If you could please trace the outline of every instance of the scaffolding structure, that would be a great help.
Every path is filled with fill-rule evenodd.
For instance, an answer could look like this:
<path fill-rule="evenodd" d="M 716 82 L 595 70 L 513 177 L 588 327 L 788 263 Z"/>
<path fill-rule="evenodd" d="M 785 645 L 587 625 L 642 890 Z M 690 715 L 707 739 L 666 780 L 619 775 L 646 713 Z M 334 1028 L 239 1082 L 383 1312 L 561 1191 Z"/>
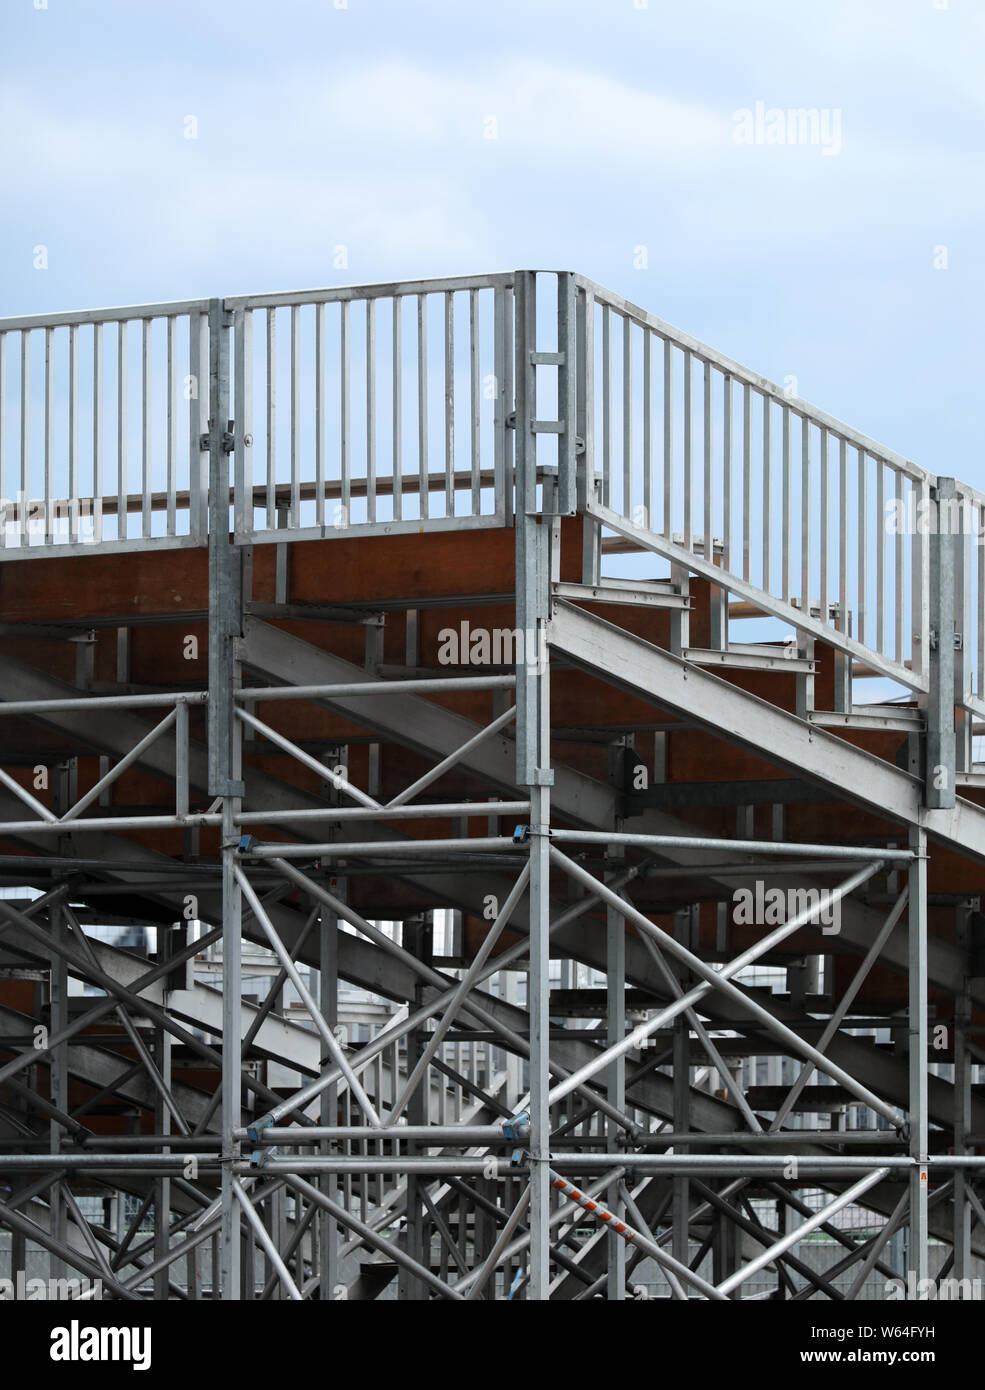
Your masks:
<path fill-rule="evenodd" d="M 984 1114 L 974 1083 L 985 989 L 985 776 L 974 764 L 975 720 L 985 716 L 985 496 L 924 470 L 583 277 L 569 272 L 523 272 L 0 320 L 0 886 L 0 1216 L 14 1274 L 36 1246 L 59 1272 L 98 1281 L 107 1299 L 638 1298 L 647 1261 L 670 1299 L 871 1297 L 872 1279 L 922 1299 L 935 1278 L 971 1279 L 985 1253 Z M 393 1016 L 373 1039 L 350 1040 L 338 1017 L 346 982 L 394 1002 Z M 241 965 L 244 940 L 270 952 L 269 989 L 253 1000 Z M 606 986 L 552 988 L 551 958 L 593 970 Z M 126 951 L 94 927 L 153 927 L 152 948 Z M 760 1086 L 744 1060 L 786 1058 L 782 1087 Z M 453 948 L 435 953 L 434 913 L 453 913 Z M 206 958 L 221 961 L 221 990 L 195 974 Z M 782 991 L 757 987 L 754 965 L 780 972 Z M 823 1269 L 807 1257 L 813 1236 L 835 1253 Z M 872 679 L 894 692 L 876 704 L 857 699 Z M 862 1233 L 838 1220 L 850 1209 L 868 1213 Z"/>

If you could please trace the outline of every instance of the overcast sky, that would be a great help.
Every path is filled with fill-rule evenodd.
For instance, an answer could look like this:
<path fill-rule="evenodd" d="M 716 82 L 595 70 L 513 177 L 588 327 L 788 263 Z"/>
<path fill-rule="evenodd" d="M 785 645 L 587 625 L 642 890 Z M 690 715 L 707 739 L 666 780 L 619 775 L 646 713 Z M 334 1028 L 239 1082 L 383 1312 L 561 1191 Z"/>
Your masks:
<path fill-rule="evenodd" d="M 578 269 L 777 381 L 796 375 L 799 394 L 931 470 L 983 485 L 983 373 L 985 1 L 935 0 L 464 0 L 51 0 L 3 0 L 0 12 L 2 221 L 0 314 L 534 266 Z M 822 144 L 738 143 L 743 117 L 757 105 L 816 110 L 829 138 Z"/>

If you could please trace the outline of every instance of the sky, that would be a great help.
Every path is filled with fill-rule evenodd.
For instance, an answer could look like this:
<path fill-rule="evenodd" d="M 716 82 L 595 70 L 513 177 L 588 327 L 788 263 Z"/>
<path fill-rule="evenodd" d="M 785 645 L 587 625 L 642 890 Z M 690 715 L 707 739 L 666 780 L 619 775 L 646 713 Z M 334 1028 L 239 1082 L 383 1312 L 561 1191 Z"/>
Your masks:
<path fill-rule="evenodd" d="M 0 315 L 519 268 L 565 268 L 582 272 L 777 382 L 796 376 L 798 394 L 926 468 L 985 487 L 980 407 L 983 361 L 985 10 L 984 0 L 498 0 L 494 5 L 450 0 L 0 0 Z M 765 129 L 793 132 L 770 112 L 815 111 L 824 143 L 767 141 Z M 760 140 L 744 141 L 758 106 Z"/>

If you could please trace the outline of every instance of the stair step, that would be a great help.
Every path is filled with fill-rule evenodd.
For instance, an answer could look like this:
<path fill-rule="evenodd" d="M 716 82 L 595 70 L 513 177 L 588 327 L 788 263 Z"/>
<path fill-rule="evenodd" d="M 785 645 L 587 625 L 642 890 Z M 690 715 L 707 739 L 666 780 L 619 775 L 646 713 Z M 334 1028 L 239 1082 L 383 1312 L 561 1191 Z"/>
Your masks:
<path fill-rule="evenodd" d="M 621 581 L 605 579 L 594 585 L 565 582 L 556 582 L 551 585 L 555 597 L 584 602 L 613 603 L 680 610 L 690 609 L 692 602 L 690 596 L 681 594 L 667 581 Z"/>
<path fill-rule="evenodd" d="M 784 655 L 786 650 L 782 645 L 730 643 L 727 649 L 684 648 L 682 652 L 683 659 L 697 665 L 709 667 L 722 667 L 739 669 L 781 671 L 787 673 L 815 674 L 817 664 L 812 660 Z"/>
<path fill-rule="evenodd" d="M 882 731 L 917 732 L 923 729 L 925 721 L 920 711 L 895 710 L 890 707 L 873 707 L 868 710 L 851 712 L 825 711 L 813 711 L 808 714 L 808 722 L 824 727 Z"/>

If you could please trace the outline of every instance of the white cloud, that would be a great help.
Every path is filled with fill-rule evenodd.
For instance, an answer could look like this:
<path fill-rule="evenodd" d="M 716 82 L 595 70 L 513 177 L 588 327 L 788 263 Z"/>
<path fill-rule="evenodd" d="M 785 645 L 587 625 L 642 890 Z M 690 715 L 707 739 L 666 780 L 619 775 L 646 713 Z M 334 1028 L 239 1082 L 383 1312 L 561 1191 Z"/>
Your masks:
<path fill-rule="evenodd" d="M 19 132 L 0 157 L 21 206 L 57 220 L 74 201 L 75 236 L 98 229 L 137 248 L 164 247 L 172 267 L 212 266 L 230 256 L 250 270 L 260 261 L 277 277 L 285 266 L 329 265 L 332 246 L 350 245 L 353 267 L 385 265 L 409 274 L 509 265 L 544 248 L 549 264 L 576 259 L 591 272 L 594 247 L 622 242 L 670 251 L 682 264 L 747 267 L 770 256 L 871 254 L 905 222 L 915 238 L 946 241 L 956 223 L 982 214 L 980 161 L 921 130 L 921 144 L 889 117 L 874 126 L 868 113 L 846 104 L 841 117 L 842 153 L 830 159 L 817 148 L 746 147 L 735 144 L 733 111 L 631 83 L 582 66 L 503 57 L 468 71 L 405 60 L 364 60 L 328 74 L 314 66 L 279 71 L 261 101 L 201 107 L 198 140 L 184 140 L 181 109 L 169 121 L 156 101 L 116 124 L 102 112 L 39 101 L 27 85 L 10 85 L 0 100 L 2 128 Z M 499 139 L 483 140 L 483 121 L 497 118 Z M 873 26 L 841 11 L 843 25 Z M 772 99 L 750 88 L 744 103 Z"/>

